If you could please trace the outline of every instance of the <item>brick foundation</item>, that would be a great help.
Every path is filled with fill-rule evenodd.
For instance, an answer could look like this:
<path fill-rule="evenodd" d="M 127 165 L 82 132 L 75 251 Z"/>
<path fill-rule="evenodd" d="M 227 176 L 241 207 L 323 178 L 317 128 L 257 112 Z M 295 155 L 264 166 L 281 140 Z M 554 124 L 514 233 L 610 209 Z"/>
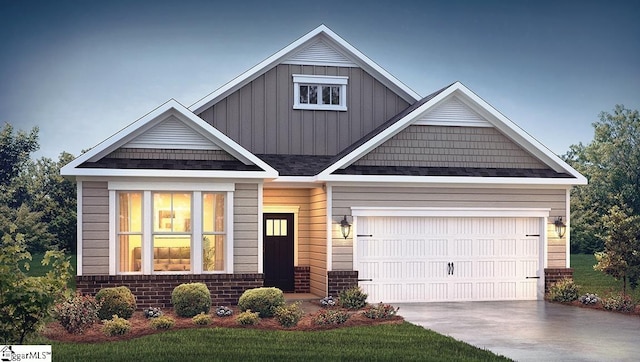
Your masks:
<path fill-rule="evenodd" d="M 83 294 L 95 295 L 101 289 L 107 287 L 126 286 L 132 291 L 136 298 L 137 305 L 139 309 L 150 307 L 171 308 L 171 293 L 176 286 L 185 283 L 203 282 L 210 290 L 213 305 L 229 305 L 236 304 L 240 296 L 245 290 L 263 286 L 263 274 L 207 274 L 203 275 L 129 275 L 107 276 L 76 276 L 76 290 Z"/>
<path fill-rule="evenodd" d="M 328 281 L 328 294 L 332 296 L 336 296 L 342 291 L 349 288 L 358 286 L 358 271 L 327 271 Z"/>
<path fill-rule="evenodd" d="M 556 282 L 564 278 L 568 278 L 573 279 L 573 268 L 545 268 L 545 294 L 549 292 L 549 287 Z"/>
<path fill-rule="evenodd" d="M 294 266 L 294 293 L 310 293 L 310 266 Z"/>

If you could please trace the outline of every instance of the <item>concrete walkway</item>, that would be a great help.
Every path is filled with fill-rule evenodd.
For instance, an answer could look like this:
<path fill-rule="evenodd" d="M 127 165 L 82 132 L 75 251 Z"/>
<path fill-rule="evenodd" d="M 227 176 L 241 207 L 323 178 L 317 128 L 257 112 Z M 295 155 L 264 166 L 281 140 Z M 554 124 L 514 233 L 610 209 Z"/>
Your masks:
<path fill-rule="evenodd" d="M 518 361 L 640 361 L 640 317 L 537 301 L 523 301 L 521 302 L 478 302 L 393 304 L 400 307 L 399 312 L 407 321 Z"/>

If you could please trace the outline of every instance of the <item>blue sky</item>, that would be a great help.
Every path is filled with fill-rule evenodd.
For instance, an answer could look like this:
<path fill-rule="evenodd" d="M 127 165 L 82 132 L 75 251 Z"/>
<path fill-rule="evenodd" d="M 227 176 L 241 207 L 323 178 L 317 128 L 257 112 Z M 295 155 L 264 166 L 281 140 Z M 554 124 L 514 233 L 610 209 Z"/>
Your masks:
<path fill-rule="evenodd" d="M 587 143 L 593 138 L 593 125 L 601 111 L 611 112 L 616 104 L 624 104 L 627 108 L 640 109 L 640 1 L 388 1 L 364 3 L 360 1 L 64 1 L 0 0 L 0 121 L 26 131 L 38 125 L 41 149 L 34 155 L 55 158 L 63 151 L 78 155 L 173 97 L 187 107 L 322 23 L 328 27 L 422 96 L 458 80 L 557 154 L 564 154 L 572 143 Z"/>

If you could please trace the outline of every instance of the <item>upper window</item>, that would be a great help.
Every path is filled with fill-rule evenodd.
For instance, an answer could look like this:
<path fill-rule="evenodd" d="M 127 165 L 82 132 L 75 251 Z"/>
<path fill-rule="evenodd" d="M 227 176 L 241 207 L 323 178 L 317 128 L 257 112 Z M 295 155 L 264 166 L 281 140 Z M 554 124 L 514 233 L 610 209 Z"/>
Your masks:
<path fill-rule="evenodd" d="M 305 75 L 293 74 L 294 90 L 294 109 L 325 110 L 336 110 L 347 111 L 346 100 L 346 88 L 348 81 L 348 77 L 344 76 L 331 76 Z"/>

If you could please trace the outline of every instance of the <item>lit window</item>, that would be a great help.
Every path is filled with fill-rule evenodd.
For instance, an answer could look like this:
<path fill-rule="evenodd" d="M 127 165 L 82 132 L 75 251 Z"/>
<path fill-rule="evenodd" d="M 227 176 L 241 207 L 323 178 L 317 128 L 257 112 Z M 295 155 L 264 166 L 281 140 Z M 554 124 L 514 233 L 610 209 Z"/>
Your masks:
<path fill-rule="evenodd" d="M 119 272 L 140 272 L 142 267 L 142 193 L 138 192 L 120 192 L 118 195 L 118 219 L 117 234 L 119 258 Z"/>
<path fill-rule="evenodd" d="M 203 260 L 202 271 L 220 271 L 224 270 L 224 260 L 225 228 L 225 198 L 223 193 L 202 193 L 203 217 L 203 232 L 202 236 Z"/>
<path fill-rule="evenodd" d="M 153 237 L 153 271 L 191 271 L 191 201 L 192 197 L 191 193 L 153 193 L 153 214 L 154 218 Z"/>
<path fill-rule="evenodd" d="M 294 90 L 294 109 L 325 110 L 334 110 L 347 111 L 346 100 L 346 88 L 348 81 L 348 77 L 342 76 L 331 76 L 303 75 L 293 74 Z"/>

